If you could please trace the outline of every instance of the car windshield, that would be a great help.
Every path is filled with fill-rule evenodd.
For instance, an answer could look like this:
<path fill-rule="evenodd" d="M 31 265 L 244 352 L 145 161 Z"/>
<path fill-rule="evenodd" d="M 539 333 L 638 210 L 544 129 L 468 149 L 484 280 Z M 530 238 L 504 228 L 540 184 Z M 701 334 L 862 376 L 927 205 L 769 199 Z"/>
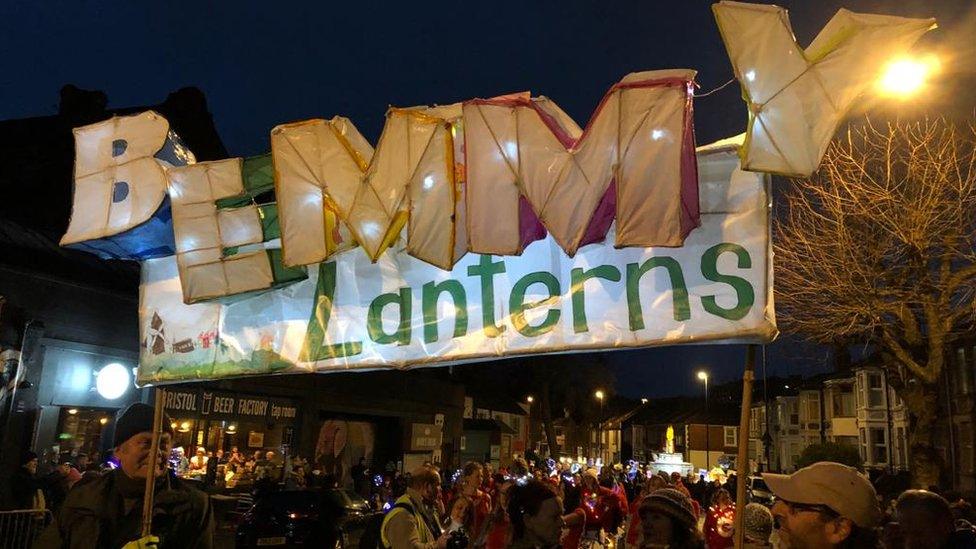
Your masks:
<path fill-rule="evenodd" d="M 755 490 L 770 491 L 763 479 L 759 478 L 755 478 L 752 482 L 752 489 Z"/>
<path fill-rule="evenodd" d="M 329 490 L 327 496 L 332 502 L 342 507 L 351 508 L 363 508 L 368 507 L 368 503 L 364 498 L 354 491 L 341 489 L 336 489 L 332 490 Z"/>
<path fill-rule="evenodd" d="M 318 495 L 310 491 L 283 491 L 270 494 L 261 499 L 259 503 L 266 508 L 289 512 L 296 509 L 305 509 L 314 508 L 318 503 Z"/>

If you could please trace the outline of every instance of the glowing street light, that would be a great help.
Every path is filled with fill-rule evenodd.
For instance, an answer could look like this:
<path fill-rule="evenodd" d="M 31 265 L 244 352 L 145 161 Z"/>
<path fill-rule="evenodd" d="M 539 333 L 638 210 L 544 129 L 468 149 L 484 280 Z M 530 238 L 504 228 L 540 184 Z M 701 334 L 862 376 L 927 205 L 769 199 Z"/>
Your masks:
<path fill-rule="evenodd" d="M 528 395 L 526 398 L 526 402 L 530 404 L 531 404 L 534 402 L 534 398 L 532 395 Z"/>
<path fill-rule="evenodd" d="M 924 86 L 929 78 L 940 70 L 941 65 L 937 57 L 933 55 L 923 57 L 902 57 L 891 60 L 884 69 L 877 83 L 878 92 L 882 95 L 904 100 L 918 93 Z"/>
<path fill-rule="evenodd" d="M 648 399 L 646 398 L 641 398 L 641 402 L 642 404 L 646 404 L 648 403 Z"/>
<path fill-rule="evenodd" d="M 598 427 L 598 440 L 599 456 L 601 460 L 603 457 L 603 431 L 602 427 L 603 411 L 603 407 L 604 399 L 605 395 L 603 391 L 598 389 L 594 394 L 595 398 L 600 401 L 600 413 Z"/>
<path fill-rule="evenodd" d="M 710 470 L 710 426 L 708 414 L 708 379 L 709 377 L 707 372 L 703 370 L 697 372 L 697 378 L 704 382 L 705 415 L 706 417 L 706 446 L 705 450 L 706 456 L 706 470 Z"/>

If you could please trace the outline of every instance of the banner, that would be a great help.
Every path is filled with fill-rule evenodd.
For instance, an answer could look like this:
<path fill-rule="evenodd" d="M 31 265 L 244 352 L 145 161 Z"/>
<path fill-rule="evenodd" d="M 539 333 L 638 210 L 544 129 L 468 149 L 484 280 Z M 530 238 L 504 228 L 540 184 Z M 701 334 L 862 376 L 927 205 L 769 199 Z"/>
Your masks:
<path fill-rule="evenodd" d="M 520 256 L 465 255 L 447 272 L 406 254 L 402 242 L 372 262 L 361 246 L 309 267 L 307 278 L 273 290 L 185 305 L 175 257 L 143 261 L 140 309 L 142 345 L 138 381 L 142 384 L 277 373 L 300 373 L 392 368 L 455 363 L 517 355 L 717 341 L 764 342 L 775 337 L 769 231 L 769 205 L 766 175 L 739 170 L 736 152 L 742 136 L 698 150 L 701 226 L 690 233 L 681 248 L 614 248 L 615 225 L 605 242 L 583 246 L 571 259 L 550 236 L 529 244 Z"/>

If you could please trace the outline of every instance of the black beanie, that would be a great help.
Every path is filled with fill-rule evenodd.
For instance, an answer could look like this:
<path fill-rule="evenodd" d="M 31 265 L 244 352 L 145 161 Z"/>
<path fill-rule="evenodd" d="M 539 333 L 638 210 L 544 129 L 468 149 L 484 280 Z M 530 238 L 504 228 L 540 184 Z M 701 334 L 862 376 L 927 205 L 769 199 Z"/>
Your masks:
<path fill-rule="evenodd" d="M 141 402 L 137 402 L 130 405 L 118 414 L 115 427 L 115 431 L 113 441 L 113 447 L 117 447 L 133 436 L 143 432 L 151 432 L 152 430 L 154 415 L 154 408 Z M 164 415 L 162 427 L 164 432 L 168 432 L 172 434 L 171 420 Z"/>
<path fill-rule="evenodd" d="M 22 453 L 20 461 L 20 465 L 25 465 L 31 461 L 38 459 L 38 455 L 34 452 L 29 450 L 27 450 Z"/>

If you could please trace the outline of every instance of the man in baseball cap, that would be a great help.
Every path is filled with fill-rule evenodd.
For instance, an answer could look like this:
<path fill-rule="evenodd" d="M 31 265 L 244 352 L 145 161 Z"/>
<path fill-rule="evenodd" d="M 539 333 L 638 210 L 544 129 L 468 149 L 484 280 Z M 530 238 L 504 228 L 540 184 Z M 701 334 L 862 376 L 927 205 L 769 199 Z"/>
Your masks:
<path fill-rule="evenodd" d="M 764 473 L 763 478 L 776 498 L 772 511 L 781 546 L 792 548 L 861 547 L 872 546 L 876 541 L 875 527 L 881 519 L 881 513 L 877 503 L 876 492 L 868 479 L 853 468 L 835 462 L 818 462 L 789 475 Z"/>

